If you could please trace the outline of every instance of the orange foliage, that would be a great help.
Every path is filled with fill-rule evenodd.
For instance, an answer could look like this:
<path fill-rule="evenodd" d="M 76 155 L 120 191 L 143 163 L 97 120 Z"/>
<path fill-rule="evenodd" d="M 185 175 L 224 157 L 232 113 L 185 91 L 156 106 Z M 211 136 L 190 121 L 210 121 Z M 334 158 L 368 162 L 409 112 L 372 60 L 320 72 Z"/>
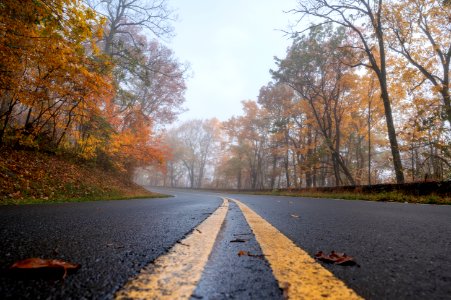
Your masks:
<path fill-rule="evenodd" d="M 102 29 L 105 20 L 79 0 L 29 0 L 21 1 L 5 0 L 0 6 L 0 104 L 0 146 L 5 145 L 36 148 L 54 151 L 61 149 L 75 153 L 85 159 L 106 160 L 119 169 L 130 171 L 138 164 L 162 163 L 164 156 L 159 140 L 153 131 L 153 119 L 158 117 L 152 114 L 158 108 L 158 104 L 153 103 L 152 109 L 144 106 L 147 100 L 131 102 L 125 109 L 116 102 L 116 90 L 119 83 L 115 82 L 112 72 L 115 66 L 111 57 L 102 53 L 98 47 L 103 37 Z M 181 74 L 178 78 L 180 84 L 179 93 L 184 93 L 183 78 Z M 172 103 L 164 111 L 169 117 Z M 164 98 L 162 106 L 173 98 Z M 177 64 L 173 63 L 173 72 L 177 71 Z M 172 54 L 167 49 L 167 58 Z M 153 90 L 161 85 L 154 85 Z"/>

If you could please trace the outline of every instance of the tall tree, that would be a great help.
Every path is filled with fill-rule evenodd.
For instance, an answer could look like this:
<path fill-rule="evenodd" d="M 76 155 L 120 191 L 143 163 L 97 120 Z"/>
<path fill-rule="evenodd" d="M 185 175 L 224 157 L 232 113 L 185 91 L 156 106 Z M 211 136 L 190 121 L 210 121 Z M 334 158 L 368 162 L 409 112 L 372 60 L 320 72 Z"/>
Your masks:
<path fill-rule="evenodd" d="M 270 127 L 270 141 L 272 152 L 272 161 L 273 169 L 271 179 L 271 188 L 274 187 L 276 174 L 275 170 L 278 162 L 278 158 L 281 157 L 283 161 L 283 167 L 285 171 L 285 179 L 288 187 L 291 187 L 293 181 L 296 186 L 298 181 L 296 178 L 292 178 L 291 174 L 296 175 L 296 170 L 291 170 L 290 166 L 293 155 L 290 145 L 291 145 L 290 136 L 292 124 L 292 118 L 295 111 L 293 111 L 293 102 L 294 94 L 293 89 L 286 85 L 282 84 L 273 84 L 271 83 L 261 88 L 258 98 L 258 102 L 267 112 L 268 117 L 271 121 Z"/>
<path fill-rule="evenodd" d="M 387 8 L 392 12 L 385 17 L 387 25 L 390 29 L 389 34 L 389 44 L 391 49 L 405 58 L 413 68 L 420 72 L 424 79 L 428 81 L 433 87 L 432 91 L 441 95 L 443 108 L 443 118 L 451 124 L 450 70 L 451 54 L 451 4 L 445 2 L 440 0 L 403 0 L 388 3 Z M 423 79 L 419 84 L 424 83 Z"/>
<path fill-rule="evenodd" d="M 169 7 L 166 0 L 90 0 L 90 6 L 106 17 L 106 21 L 102 43 L 105 54 L 109 56 L 114 64 L 114 75 L 116 91 L 115 96 L 115 103 L 121 107 L 121 111 L 126 113 L 129 109 L 139 107 L 142 113 L 153 120 L 153 124 L 157 126 L 174 121 L 177 115 L 183 111 L 182 105 L 184 101 L 185 79 L 187 67 L 176 60 L 171 50 L 156 40 L 156 38 L 168 38 L 174 33 L 171 23 L 174 19 L 173 12 Z M 150 40 L 145 36 L 149 32 Z"/>
<path fill-rule="evenodd" d="M 167 0 L 88 0 L 88 5 L 107 17 L 107 26 L 104 37 L 104 49 L 105 53 L 111 56 L 121 56 L 129 54 L 123 47 L 123 41 L 129 38 L 135 47 L 139 47 L 140 42 L 136 35 L 136 28 L 143 28 L 150 32 L 157 37 L 169 37 L 174 32 L 170 22 L 174 20 L 173 11 L 168 7 Z"/>
<path fill-rule="evenodd" d="M 233 117 L 224 123 L 224 129 L 229 137 L 230 142 L 236 155 L 242 163 L 240 171 L 240 176 L 246 172 L 247 177 L 243 179 L 240 177 L 243 186 L 253 189 L 260 189 L 265 186 L 266 164 L 268 140 L 269 119 L 265 110 L 260 108 L 255 101 L 249 100 L 247 101 L 242 101 L 244 113 L 244 116 Z"/>
<path fill-rule="evenodd" d="M 298 92 L 300 96 L 308 102 L 319 129 L 332 156 L 336 185 L 342 185 L 340 173 L 340 168 L 351 185 L 355 185 L 354 178 L 345 163 L 340 151 L 342 136 L 342 131 L 341 127 L 344 113 L 344 107 L 341 103 L 349 89 L 346 84 L 345 79 L 347 67 L 340 62 L 344 53 L 339 49 L 344 38 L 344 32 L 342 28 L 333 33 L 331 26 L 322 27 L 318 26 L 310 31 L 309 37 L 301 37 L 295 40 L 285 59 L 278 61 L 278 70 L 272 72 L 275 78 L 289 85 Z"/>
<path fill-rule="evenodd" d="M 364 66 L 373 70 L 377 76 L 381 92 L 381 96 L 384 106 L 387 129 L 393 161 L 395 175 L 398 183 L 404 183 L 404 178 L 403 169 L 393 117 L 391 99 L 389 94 L 387 68 L 386 32 L 383 22 L 385 13 L 383 0 L 357 0 L 353 1 L 343 0 L 309 0 L 305 1 L 298 1 L 298 7 L 293 11 L 304 17 L 312 16 L 320 19 L 327 23 L 333 23 L 347 28 L 349 32 L 354 34 L 356 40 L 348 46 L 362 55 L 362 60 L 352 65 L 357 66 Z"/>
<path fill-rule="evenodd" d="M 207 171 L 207 166 L 210 162 L 213 154 L 216 150 L 219 136 L 219 122 L 215 119 L 210 120 L 191 120 L 184 122 L 169 132 L 173 137 L 167 137 L 178 144 L 177 150 L 178 152 L 178 156 L 186 169 L 190 188 L 201 188 Z"/>
<path fill-rule="evenodd" d="M 109 84 L 107 67 L 96 46 L 96 37 L 99 33 L 101 19 L 96 16 L 95 12 L 76 0 L 61 0 L 57 1 L 3 1 L 0 7 L 0 49 L 2 53 L 0 60 L 0 144 L 4 141 L 4 137 L 9 129 L 8 136 L 20 143 L 33 144 L 38 143 L 46 148 L 58 146 L 76 120 L 79 123 L 84 112 L 96 106 L 100 100 L 108 94 Z"/>

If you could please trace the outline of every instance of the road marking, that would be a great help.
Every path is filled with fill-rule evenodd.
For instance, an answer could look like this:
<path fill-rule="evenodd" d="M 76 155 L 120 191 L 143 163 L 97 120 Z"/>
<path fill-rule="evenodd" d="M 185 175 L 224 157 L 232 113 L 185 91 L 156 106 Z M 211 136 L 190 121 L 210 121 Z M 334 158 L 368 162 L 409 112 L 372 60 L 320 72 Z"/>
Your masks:
<path fill-rule="evenodd" d="M 185 238 L 170 249 L 168 253 L 159 257 L 152 263 L 145 267 L 137 277 L 126 284 L 123 289 L 116 293 L 115 298 L 118 299 L 189 299 L 194 291 L 201 276 L 215 241 L 228 210 L 228 200 L 223 198 L 223 204 L 210 216 L 194 229 L 192 233 Z"/>
<path fill-rule="evenodd" d="M 289 299 L 363 299 L 329 271 L 316 262 L 309 254 L 296 245 L 273 226 L 244 204 L 237 200 L 228 198 L 237 204 L 243 213 L 259 244 L 265 257 L 269 263 L 280 288 L 284 290 Z"/>

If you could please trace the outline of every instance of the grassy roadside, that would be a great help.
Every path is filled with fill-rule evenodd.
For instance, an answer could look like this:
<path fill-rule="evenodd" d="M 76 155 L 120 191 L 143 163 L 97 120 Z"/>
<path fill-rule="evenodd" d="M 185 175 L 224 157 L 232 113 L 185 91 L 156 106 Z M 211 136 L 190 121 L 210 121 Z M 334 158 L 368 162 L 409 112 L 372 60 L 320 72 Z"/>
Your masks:
<path fill-rule="evenodd" d="M 131 182 L 124 173 L 105 169 L 90 163 L 83 162 L 69 156 L 49 154 L 33 151 L 1 149 L 0 154 L 0 205 L 12 205 L 90 201 L 109 200 L 118 200 L 142 198 L 158 198 L 167 196 L 151 192 Z"/>
<path fill-rule="evenodd" d="M 250 194 L 261 195 L 286 196 L 295 197 L 327 198 L 351 200 L 361 200 L 385 202 L 396 202 L 426 204 L 430 204 L 451 205 L 451 197 L 434 195 L 434 194 L 422 196 L 411 195 L 398 192 L 366 193 L 353 193 L 349 192 L 345 193 L 310 192 L 306 191 L 305 192 L 295 191 L 273 191 L 269 192 L 253 192 Z"/>
<path fill-rule="evenodd" d="M 90 196 L 90 197 L 63 198 L 42 199 L 40 198 L 27 198 L 15 199 L 9 198 L 0 202 L 0 205 L 26 205 L 33 204 L 68 203 L 78 202 L 97 201 L 119 200 L 140 199 L 163 198 L 168 198 L 172 196 L 168 195 L 148 192 L 148 194 L 137 194 L 133 196 L 109 195 L 103 195 L 95 197 Z"/>

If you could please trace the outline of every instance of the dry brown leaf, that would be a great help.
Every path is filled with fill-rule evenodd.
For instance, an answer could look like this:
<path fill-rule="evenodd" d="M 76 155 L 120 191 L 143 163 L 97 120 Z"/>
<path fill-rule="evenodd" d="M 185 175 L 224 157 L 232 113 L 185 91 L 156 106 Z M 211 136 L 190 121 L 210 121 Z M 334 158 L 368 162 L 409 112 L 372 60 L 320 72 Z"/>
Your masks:
<path fill-rule="evenodd" d="M 263 259 L 264 257 L 264 255 L 253 254 L 247 251 L 240 250 L 238 253 L 238 256 L 244 256 L 255 257 Z"/>
<path fill-rule="evenodd" d="M 327 263 L 332 263 L 337 265 L 348 266 L 359 265 L 355 262 L 354 258 L 343 253 L 332 251 L 329 255 L 325 254 L 321 251 L 320 251 L 315 254 L 315 258 L 320 261 Z"/>
<path fill-rule="evenodd" d="M 81 266 L 80 264 L 76 264 L 56 259 L 29 258 L 27 259 L 15 262 L 9 269 L 13 271 L 19 272 L 24 275 L 35 275 L 37 276 L 42 275 L 45 277 L 60 277 L 65 278 L 68 272 L 78 270 Z"/>

